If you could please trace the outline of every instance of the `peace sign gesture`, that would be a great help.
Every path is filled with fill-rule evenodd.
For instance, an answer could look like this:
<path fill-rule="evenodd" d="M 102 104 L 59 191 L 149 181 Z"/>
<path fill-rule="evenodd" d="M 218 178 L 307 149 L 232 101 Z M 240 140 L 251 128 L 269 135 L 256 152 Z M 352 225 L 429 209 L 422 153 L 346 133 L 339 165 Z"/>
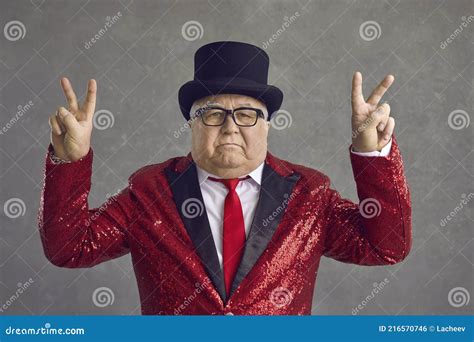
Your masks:
<path fill-rule="evenodd" d="M 54 154 L 58 157 L 65 160 L 76 161 L 89 153 L 93 123 L 92 119 L 95 111 L 96 101 L 97 85 L 94 79 L 89 80 L 87 90 L 86 98 L 82 106 L 79 105 L 76 95 L 69 80 L 65 77 L 60 80 L 61 86 L 68 102 L 68 108 L 63 107 L 59 107 L 56 112 L 50 116 L 49 121 L 51 128 L 51 141 L 54 148 Z"/>
<path fill-rule="evenodd" d="M 389 116 L 390 112 L 390 107 L 387 102 L 379 106 L 378 104 L 384 94 L 394 81 L 394 76 L 390 74 L 385 77 L 373 91 L 365 102 L 362 92 L 362 76 L 360 72 L 356 72 L 353 76 L 352 85 L 352 142 L 354 150 L 358 152 L 368 152 L 377 150 L 379 151 L 390 141 L 395 125 L 395 120 Z"/>

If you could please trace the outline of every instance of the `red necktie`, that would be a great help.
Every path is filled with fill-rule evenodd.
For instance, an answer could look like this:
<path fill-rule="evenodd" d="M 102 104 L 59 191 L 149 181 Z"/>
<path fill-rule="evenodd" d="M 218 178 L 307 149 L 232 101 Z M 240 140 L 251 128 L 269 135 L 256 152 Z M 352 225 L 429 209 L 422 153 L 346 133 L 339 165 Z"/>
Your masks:
<path fill-rule="evenodd" d="M 244 249 L 246 237 L 244 221 L 241 203 L 238 195 L 235 190 L 240 180 L 251 178 L 248 176 L 243 178 L 223 179 L 208 177 L 209 179 L 223 183 L 227 188 L 229 190 L 225 199 L 224 208 L 223 233 L 223 263 L 225 286 L 227 295 L 229 295 L 232 287 L 232 282 L 240 262 Z"/>

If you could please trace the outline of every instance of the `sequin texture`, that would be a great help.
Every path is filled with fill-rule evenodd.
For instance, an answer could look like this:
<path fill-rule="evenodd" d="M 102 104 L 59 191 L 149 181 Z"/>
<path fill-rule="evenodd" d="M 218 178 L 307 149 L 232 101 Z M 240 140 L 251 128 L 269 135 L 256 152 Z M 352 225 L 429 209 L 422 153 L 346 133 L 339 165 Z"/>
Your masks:
<path fill-rule="evenodd" d="M 383 157 L 365 157 L 349 153 L 359 198 L 359 205 L 343 198 L 331 185 L 329 177 L 314 169 L 279 159 L 268 152 L 266 163 L 283 178 L 295 173 L 301 176 L 293 187 L 283 215 L 267 246 L 230 298 L 223 300 L 210 278 L 205 266 L 185 228 L 165 174 L 167 168 L 181 173 L 192 161 L 190 154 L 140 168 L 130 176 L 128 186 L 110 198 L 100 208 L 89 209 L 87 200 L 90 191 L 93 153 L 92 149 L 80 161 L 64 164 L 54 164 L 46 155 L 44 183 L 38 216 L 40 235 L 46 257 L 55 265 L 68 268 L 90 267 L 131 252 L 132 260 L 141 301 L 141 313 L 147 315 L 220 315 L 230 313 L 237 315 L 309 315 L 320 259 L 325 256 L 347 263 L 366 265 L 390 265 L 404 260 L 411 249 L 411 208 L 410 193 L 403 169 L 403 163 L 394 134 L 390 155 Z M 371 204 L 365 213 L 362 204 Z"/>

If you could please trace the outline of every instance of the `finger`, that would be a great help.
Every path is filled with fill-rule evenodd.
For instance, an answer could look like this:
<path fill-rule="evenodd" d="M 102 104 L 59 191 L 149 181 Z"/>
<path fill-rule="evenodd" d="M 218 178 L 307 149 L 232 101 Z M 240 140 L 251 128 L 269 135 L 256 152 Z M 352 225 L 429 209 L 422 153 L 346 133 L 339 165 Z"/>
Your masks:
<path fill-rule="evenodd" d="M 382 97 L 394 81 L 394 76 L 390 74 L 384 78 L 374 90 L 369 97 L 367 101 L 367 103 L 369 103 L 373 105 L 378 105 L 379 102 Z"/>
<path fill-rule="evenodd" d="M 62 77 L 60 82 L 64 93 L 69 105 L 69 109 L 72 111 L 76 111 L 78 108 L 78 103 L 76 95 L 69 80 L 65 77 Z"/>
<path fill-rule="evenodd" d="M 56 114 L 52 114 L 49 118 L 49 124 L 54 135 L 60 136 L 62 133 L 62 131 L 60 127 L 58 121 L 58 117 L 57 119 Z"/>
<path fill-rule="evenodd" d="M 362 74 L 358 71 L 354 73 L 352 81 L 352 93 L 351 100 L 353 108 L 357 106 L 359 106 L 365 103 L 365 101 L 362 92 Z"/>
<path fill-rule="evenodd" d="M 382 133 L 385 128 L 389 118 L 388 114 L 387 116 L 383 117 L 381 121 L 377 126 L 377 130 Z M 389 115 L 389 111 L 388 109 L 388 113 Z M 386 103 L 382 104 L 385 105 L 385 104 Z M 383 108 L 384 107 L 380 106 L 381 107 Z M 382 109 L 384 110 L 386 109 Z"/>
<path fill-rule="evenodd" d="M 83 105 L 83 109 L 86 113 L 88 121 L 90 118 L 91 120 L 94 113 L 96 104 L 97 83 L 94 79 L 90 79 L 88 83 L 87 93 L 85 101 Z"/>
<path fill-rule="evenodd" d="M 395 123 L 395 121 L 393 117 L 389 117 L 389 118 L 387 121 L 387 123 L 382 135 L 382 139 L 384 140 L 384 143 L 388 142 L 390 139 L 394 131 Z"/>
<path fill-rule="evenodd" d="M 68 132 L 72 132 L 76 131 L 80 129 L 80 125 L 74 115 L 65 108 L 60 106 L 59 111 L 59 116 L 60 120 L 65 127 Z"/>
<path fill-rule="evenodd" d="M 378 127 L 381 123 L 385 125 L 389 117 L 390 111 L 390 107 L 388 103 L 383 103 L 383 104 L 379 106 L 376 110 L 371 113 L 369 126 L 372 127 Z"/>
<path fill-rule="evenodd" d="M 62 121 L 59 115 L 59 107 L 55 114 L 57 119 L 58 125 L 59 125 L 62 132 L 65 133 L 67 131 L 65 126 Z"/>

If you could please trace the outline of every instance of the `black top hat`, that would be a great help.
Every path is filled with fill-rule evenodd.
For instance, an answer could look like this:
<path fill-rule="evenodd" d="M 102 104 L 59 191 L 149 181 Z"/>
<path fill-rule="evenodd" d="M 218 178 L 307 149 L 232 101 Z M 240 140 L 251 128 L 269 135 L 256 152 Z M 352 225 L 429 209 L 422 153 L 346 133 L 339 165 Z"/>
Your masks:
<path fill-rule="evenodd" d="M 188 82 L 181 86 L 178 96 L 181 110 L 186 120 L 190 119 L 190 110 L 194 101 L 205 96 L 229 93 L 250 96 L 262 101 L 266 104 L 268 111 L 268 118 L 280 108 L 283 98 L 283 94 L 281 90 L 274 86 L 267 84 L 269 63 L 269 56 L 264 50 L 251 44 L 231 41 L 220 41 L 204 45 L 197 50 L 194 57 L 194 80 Z"/>

